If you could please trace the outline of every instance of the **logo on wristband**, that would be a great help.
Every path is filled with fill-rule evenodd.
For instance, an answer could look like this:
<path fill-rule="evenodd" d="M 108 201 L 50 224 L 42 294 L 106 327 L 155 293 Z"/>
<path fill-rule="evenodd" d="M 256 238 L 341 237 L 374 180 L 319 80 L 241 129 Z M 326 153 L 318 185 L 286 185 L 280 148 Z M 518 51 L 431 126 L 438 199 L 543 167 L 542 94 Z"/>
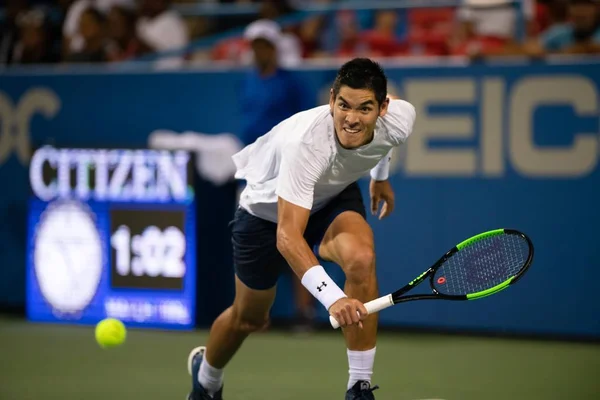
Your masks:
<path fill-rule="evenodd" d="M 323 289 L 323 288 L 327 286 L 326 282 L 323 281 L 322 284 L 323 285 L 317 286 L 317 289 L 320 293 Z"/>

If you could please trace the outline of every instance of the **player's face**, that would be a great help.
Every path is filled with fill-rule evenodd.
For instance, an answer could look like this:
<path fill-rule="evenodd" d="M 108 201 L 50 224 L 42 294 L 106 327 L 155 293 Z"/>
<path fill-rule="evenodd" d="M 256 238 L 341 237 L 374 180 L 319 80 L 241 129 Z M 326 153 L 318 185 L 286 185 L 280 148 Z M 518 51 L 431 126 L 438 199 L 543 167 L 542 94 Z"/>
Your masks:
<path fill-rule="evenodd" d="M 330 103 L 336 133 L 341 146 L 348 149 L 357 148 L 368 143 L 372 140 L 377 118 L 386 114 L 389 100 L 386 100 L 383 104 L 379 105 L 372 90 L 366 89 L 354 89 L 347 86 L 342 86 L 336 98 L 331 90 Z"/>

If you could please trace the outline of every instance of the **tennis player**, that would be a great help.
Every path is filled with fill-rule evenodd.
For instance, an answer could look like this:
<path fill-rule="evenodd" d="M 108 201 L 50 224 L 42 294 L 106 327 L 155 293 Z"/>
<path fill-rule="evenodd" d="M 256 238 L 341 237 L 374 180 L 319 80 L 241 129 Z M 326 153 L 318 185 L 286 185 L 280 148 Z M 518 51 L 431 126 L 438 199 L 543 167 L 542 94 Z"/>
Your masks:
<path fill-rule="evenodd" d="M 224 368 L 250 333 L 263 329 L 268 323 L 270 310 L 275 298 L 277 280 L 283 269 L 291 267 L 307 289 L 343 327 L 350 371 L 345 400 L 374 399 L 371 381 L 376 350 L 377 315 L 368 315 L 363 303 L 376 298 L 379 294 L 375 270 L 374 234 L 366 221 L 366 211 L 357 181 L 370 172 L 370 210 L 381 219 L 389 215 L 394 207 L 394 194 L 388 179 L 392 148 L 402 145 L 412 132 L 415 116 L 415 108 L 404 100 L 390 100 L 387 96 L 387 79 L 381 67 L 370 59 L 358 58 L 345 63 L 339 70 L 331 91 L 329 104 L 298 113 L 280 123 L 233 157 L 237 168 L 236 178 L 248 181 L 231 225 L 234 260 L 236 294 L 232 305 L 219 316 L 212 325 L 207 345 L 193 349 L 188 358 L 188 370 L 192 376 L 193 387 L 188 400 L 222 399 Z M 346 279 L 343 291 L 320 266 L 319 258 L 337 263 L 343 269 Z"/>

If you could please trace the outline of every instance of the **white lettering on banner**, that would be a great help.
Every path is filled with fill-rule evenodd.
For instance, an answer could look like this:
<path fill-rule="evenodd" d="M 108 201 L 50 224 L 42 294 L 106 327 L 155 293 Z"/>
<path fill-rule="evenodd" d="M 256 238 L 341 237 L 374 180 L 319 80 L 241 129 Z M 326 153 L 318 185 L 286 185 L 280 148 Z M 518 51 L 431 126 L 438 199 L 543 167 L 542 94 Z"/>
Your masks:
<path fill-rule="evenodd" d="M 188 180 L 187 169 L 190 156 L 186 151 L 132 150 L 80 149 L 58 149 L 46 146 L 37 150 L 31 159 L 30 170 L 30 182 L 33 192 L 38 198 L 48 201 L 53 199 L 74 197 L 85 201 L 92 197 L 97 200 L 128 200 L 151 201 L 186 201 L 188 197 L 187 186 Z"/>
<path fill-rule="evenodd" d="M 165 301 L 161 301 L 159 305 L 159 314 L 162 321 L 172 322 L 182 324 L 187 324 L 191 323 L 191 319 L 190 314 L 188 309 L 181 301 L 175 300 L 169 300 Z"/>
<path fill-rule="evenodd" d="M 536 147 L 533 138 L 533 116 L 536 106 L 543 104 L 570 104 L 576 113 L 581 116 L 593 117 L 598 115 L 598 98 L 594 83 L 581 76 L 563 77 L 534 77 L 521 82 L 512 92 L 509 103 L 511 116 L 509 129 L 510 141 L 510 154 L 513 166 L 523 175 L 534 176 L 564 176 L 575 177 L 585 175 L 593 171 L 597 164 L 598 156 L 598 132 L 594 134 L 586 133 L 578 133 L 574 136 L 573 145 L 560 148 L 542 148 Z"/>
<path fill-rule="evenodd" d="M 509 166 L 522 176 L 531 178 L 584 177 L 597 169 L 600 155 L 600 132 L 565 132 L 574 138 L 568 145 L 539 146 L 535 144 L 533 116 L 538 108 L 549 105 L 571 106 L 579 118 L 599 117 L 600 102 L 597 83 L 582 75 L 564 75 L 544 76 L 529 75 L 509 84 L 501 77 L 490 76 L 481 78 L 459 77 L 422 77 L 405 79 L 402 86 L 389 80 L 389 93 L 400 94 L 415 105 L 417 112 L 415 132 L 401 151 L 395 152 L 392 168 L 403 168 L 407 176 L 498 178 L 504 176 Z M 118 153 L 107 150 L 69 150 L 69 153 L 42 153 L 29 173 L 35 195 L 43 199 L 75 196 L 82 199 L 154 200 L 183 199 L 187 194 L 187 181 L 180 178 L 183 165 L 168 157 L 159 157 L 152 162 L 142 153 L 128 152 Z M 30 122 L 39 114 L 47 119 L 53 119 L 62 108 L 61 100 L 54 91 L 43 87 L 28 89 L 17 101 L 0 90 L 0 167 L 14 154 L 22 165 L 27 165 L 31 156 Z M 471 111 L 438 114 L 430 111 L 430 106 L 462 105 L 475 108 Z M 57 175 L 49 181 L 42 180 L 42 168 L 54 170 Z M 431 141 L 458 142 L 452 146 L 431 146 Z M 329 101 L 329 85 L 320 93 L 324 100 Z M 92 189 L 92 168 L 94 185 Z"/>
<path fill-rule="evenodd" d="M 30 123 L 33 117 L 38 113 L 49 119 L 54 117 L 58 112 L 61 106 L 60 100 L 54 92 L 48 89 L 42 88 L 35 88 L 25 92 L 16 106 L 15 106 L 9 96 L 0 91 L 0 165 L 4 164 L 13 152 L 15 152 L 19 161 L 24 165 L 28 163 L 31 155 L 30 132 Z"/>
<path fill-rule="evenodd" d="M 417 113 L 414 135 L 409 138 L 401 160 L 395 159 L 397 168 L 404 168 L 406 176 L 474 177 L 481 176 L 488 178 L 502 177 L 505 173 L 507 165 L 511 165 L 518 174 L 527 177 L 563 177 L 578 178 L 591 173 L 598 166 L 600 132 L 576 132 L 571 145 L 542 147 L 535 144 L 534 137 L 533 115 L 538 108 L 549 105 L 560 105 L 571 106 L 579 117 L 598 117 L 600 112 L 597 88 L 592 81 L 582 76 L 563 76 L 537 77 L 523 78 L 509 88 L 502 78 L 490 77 L 480 80 L 451 78 L 440 80 L 409 79 L 405 81 L 405 98 L 415 106 Z M 439 115 L 429 111 L 429 107 L 437 105 L 472 106 L 478 107 L 479 127 L 476 123 L 476 115 L 469 112 Z M 478 145 L 469 145 L 432 148 L 429 142 L 433 140 L 455 140 L 475 139 L 479 131 Z"/>
<path fill-rule="evenodd" d="M 191 321 L 190 309 L 185 304 L 178 300 L 157 300 L 153 301 L 142 299 L 137 300 L 118 297 L 107 297 L 104 302 L 104 306 L 107 317 L 117 318 L 128 321 L 133 320 L 138 322 L 153 321 L 167 322 L 181 324 L 189 324 Z"/>
<path fill-rule="evenodd" d="M 472 149 L 432 149 L 428 148 L 429 139 L 436 139 L 473 138 L 475 134 L 473 119 L 467 115 L 433 116 L 428 113 L 427 108 L 435 98 L 435 104 L 457 105 L 455 104 L 467 105 L 471 104 L 476 100 L 475 81 L 467 79 L 453 79 L 448 81 L 429 80 L 425 81 L 409 81 L 405 86 L 406 98 L 414 105 L 418 119 L 418 132 L 407 141 L 407 150 L 405 156 L 405 169 L 408 175 L 453 175 L 470 176 L 476 173 L 476 152 Z"/>
<path fill-rule="evenodd" d="M 109 165 L 115 166 L 112 176 L 109 182 L 108 193 L 108 198 L 116 198 L 121 192 L 121 197 L 128 199 L 131 198 L 131 186 L 126 184 L 127 177 L 132 165 L 132 156 L 131 152 L 126 152 L 122 154 L 116 154 L 112 152 L 109 159 Z"/>
<path fill-rule="evenodd" d="M 504 84 L 502 80 L 497 78 L 491 78 L 484 82 L 481 96 L 485 105 L 481 112 L 481 142 L 480 165 L 483 174 L 489 177 L 501 177 L 505 171 L 503 159 L 504 150 L 503 137 L 503 98 Z"/>

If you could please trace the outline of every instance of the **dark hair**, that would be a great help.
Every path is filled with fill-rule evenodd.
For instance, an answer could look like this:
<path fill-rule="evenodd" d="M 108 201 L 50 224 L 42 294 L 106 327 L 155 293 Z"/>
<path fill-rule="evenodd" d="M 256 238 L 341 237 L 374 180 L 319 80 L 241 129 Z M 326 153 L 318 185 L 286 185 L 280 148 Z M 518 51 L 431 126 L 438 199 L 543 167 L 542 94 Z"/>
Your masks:
<path fill-rule="evenodd" d="M 96 8 L 94 7 L 87 7 L 82 13 L 83 16 L 83 14 L 87 14 L 91 16 L 97 23 L 101 25 L 105 23 L 106 22 L 106 18 L 104 14 Z"/>
<path fill-rule="evenodd" d="M 385 101 L 387 94 L 387 79 L 383 70 L 379 64 L 367 58 L 355 58 L 342 66 L 339 70 L 333 85 L 333 89 L 334 99 L 339 94 L 340 88 L 344 85 L 354 89 L 368 89 L 373 91 L 376 99 L 380 106 Z"/>

